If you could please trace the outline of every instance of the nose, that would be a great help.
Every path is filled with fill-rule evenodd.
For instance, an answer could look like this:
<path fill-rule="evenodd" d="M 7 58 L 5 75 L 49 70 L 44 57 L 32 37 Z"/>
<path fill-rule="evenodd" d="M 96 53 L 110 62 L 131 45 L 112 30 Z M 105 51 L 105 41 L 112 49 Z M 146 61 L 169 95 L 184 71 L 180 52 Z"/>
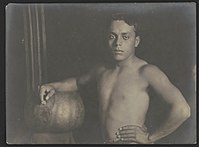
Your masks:
<path fill-rule="evenodd" d="M 115 44 L 117 47 L 122 45 L 122 42 L 120 37 L 118 37 L 117 39 L 116 37 Z"/>

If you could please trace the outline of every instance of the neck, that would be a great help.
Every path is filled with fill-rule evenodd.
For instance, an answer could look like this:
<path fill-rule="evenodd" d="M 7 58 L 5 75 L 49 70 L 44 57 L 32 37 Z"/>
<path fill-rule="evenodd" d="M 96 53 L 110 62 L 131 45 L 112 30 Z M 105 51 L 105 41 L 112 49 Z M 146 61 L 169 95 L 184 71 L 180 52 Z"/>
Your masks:
<path fill-rule="evenodd" d="M 121 68 L 128 67 L 132 65 L 132 63 L 134 63 L 137 58 L 135 55 L 131 55 L 133 56 L 130 56 L 126 59 L 125 60 L 116 62 L 116 68 Z"/>

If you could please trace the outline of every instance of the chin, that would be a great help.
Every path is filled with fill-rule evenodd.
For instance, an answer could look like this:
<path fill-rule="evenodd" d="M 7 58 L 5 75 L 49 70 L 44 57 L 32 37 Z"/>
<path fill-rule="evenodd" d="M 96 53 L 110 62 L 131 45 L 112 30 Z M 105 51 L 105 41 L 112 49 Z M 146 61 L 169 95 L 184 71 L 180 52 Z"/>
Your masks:
<path fill-rule="evenodd" d="M 124 59 L 123 57 L 114 56 L 114 60 L 118 62 L 121 61 L 125 60 Z"/>
<path fill-rule="evenodd" d="M 127 58 L 123 55 L 125 54 L 112 54 L 114 60 L 118 62 L 121 61 L 125 60 Z"/>

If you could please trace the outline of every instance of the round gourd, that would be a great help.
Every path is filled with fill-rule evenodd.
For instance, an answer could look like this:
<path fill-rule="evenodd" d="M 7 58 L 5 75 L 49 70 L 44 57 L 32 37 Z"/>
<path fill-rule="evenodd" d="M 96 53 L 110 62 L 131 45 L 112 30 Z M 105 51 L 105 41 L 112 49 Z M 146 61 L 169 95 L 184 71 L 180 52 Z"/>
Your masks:
<path fill-rule="evenodd" d="M 84 106 L 80 96 L 77 92 L 56 92 L 47 102 L 47 104 L 43 105 L 42 104 L 38 105 L 35 105 L 32 110 L 32 118 L 28 119 L 31 124 L 33 129 L 39 132 L 62 132 L 71 131 L 79 126 L 80 126 L 83 121 L 84 117 Z M 31 117 L 31 115 L 27 116 L 25 117 Z"/>

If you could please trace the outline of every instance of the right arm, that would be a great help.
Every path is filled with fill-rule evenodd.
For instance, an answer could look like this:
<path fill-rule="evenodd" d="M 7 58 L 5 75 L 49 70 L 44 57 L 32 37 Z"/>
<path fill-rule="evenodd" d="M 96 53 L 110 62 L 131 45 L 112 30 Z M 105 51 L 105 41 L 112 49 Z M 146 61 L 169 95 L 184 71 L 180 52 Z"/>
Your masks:
<path fill-rule="evenodd" d="M 78 77 L 75 77 L 69 78 L 65 80 L 57 82 L 50 83 L 42 85 L 40 89 L 40 95 L 41 103 L 44 104 L 45 104 L 48 99 L 52 96 L 53 96 L 56 91 L 62 92 L 73 91 L 77 91 L 79 85 L 84 85 L 89 82 L 89 81 L 94 79 L 98 75 L 102 68 L 98 66 L 92 69 L 88 72 L 85 74 Z"/>
<path fill-rule="evenodd" d="M 56 91 L 64 92 L 71 91 L 76 91 L 78 90 L 76 82 L 77 81 L 75 77 L 71 77 L 73 78 L 69 78 L 65 80 L 57 82 L 49 83 L 44 85 L 43 84 L 41 88 L 44 86 L 50 86 Z"/>

